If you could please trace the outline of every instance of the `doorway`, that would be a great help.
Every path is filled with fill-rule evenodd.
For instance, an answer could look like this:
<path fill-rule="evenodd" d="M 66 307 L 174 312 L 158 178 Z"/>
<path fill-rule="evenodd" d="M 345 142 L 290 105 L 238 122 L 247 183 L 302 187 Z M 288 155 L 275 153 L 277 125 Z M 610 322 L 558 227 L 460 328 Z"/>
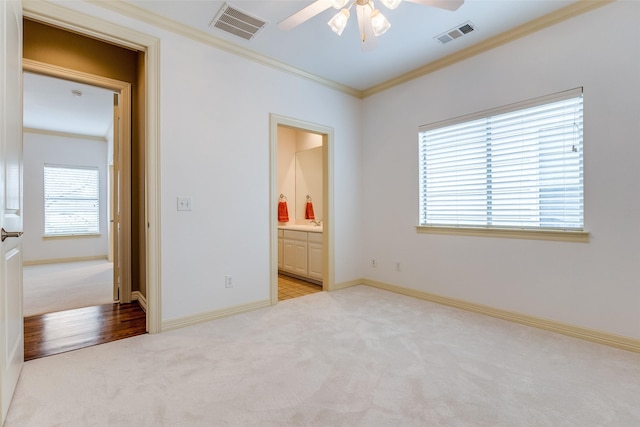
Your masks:
<path fill-rule="evenodd" d="M 25 356 L 26 360 L 102 343 L 146 332 L 146 315 L 138 303 L 119 305 L 131 302 L 131 113 L 131 84 L 24 59 L 22 64 L 25 71 L 24 157 L 25 173 L 25 246 L 27 250 L 24 275 L 25 326 Z M 33 297 L 40 297 L 39 306 L 48 310 L 34 314 Z M 47 276 L 43 283 L 38 283 L 38 274 Z M 119 329 L 125 322 L 128 326 L 125 331 Z"/>
<path fill-rule="evenodd" d="M 24 111 L 23 141 L 25 226 L 24 247 L 24 316 L 29 316 L 119 301 L 119 287 L 129 283 L 114 277 L 112 250 L 115 244 L 111 231 L 114 227 L 113 201 L 109 196 L 114 185 L 109 176 L 119 149 L 119 132 L 114 113 L 114 93 L 120 94 L 120 90 L 82 83 L 48 75 L 48 66 L 44 73 L 24 72 Z M 30 62 L 26 69 L 41 71 L 43 65 Z M 96 80 L 94 76 L 87 76 L 86 80 Z M 120 87 L 129 86 L 121 82 Z"/>
<path fill-rule="evenodd" d="M 161 269 L 160 264 L 161 229 L 160 224 L 160 166 L 159 155 L 160 151 L 159 78 L 160 63 L 159 56 L 159 39 L 97 18 L 79 13 L 72 13 L 66 8 L 49 3 L 33 2 L 23 5 L 25 27 L 23 45 L 23 57 L 46 62 L 73 61 L 73 67 L 83 67 L 77 60 L 88 55 L 93 59 L 85 64 L 94 70 L 101 66 L 111 67 L 120 65 L 123 61 L 118 59 L 122 48 L 137 56 L 137 76 L 140 83 L 134 91 L 137 101 L 133 124 L 138 126 L 136 133 L 138 140 L 134 147 L 141 150 L 133 162 L 138 171 L 137 181 L 132 185 L 134 209 L 138 216 L 133 221 L 139 226 L 132 236 L 139 251 L 135 256 L 141 264 L 132 272 L 139 286 L 146 288 L 140 291 L 146 298 L 146 322 L 149 333 L 159 333 L 162 329 L 160 290 Z M 27 22 L 54 27 L 62 33 L 55 38 L 32 34 L 28 41 Z M 110 46 L 108 54 L 91 47 L 95 42 Z M 45 39 L 49 46 L 42 46 Z M 29 45 L 37 48 L 30 50 Z"/>
<path fill-rule="evenodd" d="M 276 305 L 279 299 L 279 282 L 292 287 L 290 294 L 295 295 L 302 295 L 310 293 L 308 283 L 312 286 L 320 284 L 322 290 L 333 290 L 334 283 L 333 264 L 333 227 L 332 223 L 333 201 L 333 128 L 277 115 L 271 115 L 271 239 L 271 303 Z M 288 136 L 298 140 L 290 143 L 291 147 L 286 154 L 281 152 L 282 143 Z M 296 168 L 302 177 L 296 182 Z M 283 217 L 283 205 L 286 206 L 287 217 Z M 300 152 L 300 162 L 296 158 L 296 152 Z M 286 162 L 285 171 L 280 167 Z M 294 280 L 286 280 L 289 276 Z"/>

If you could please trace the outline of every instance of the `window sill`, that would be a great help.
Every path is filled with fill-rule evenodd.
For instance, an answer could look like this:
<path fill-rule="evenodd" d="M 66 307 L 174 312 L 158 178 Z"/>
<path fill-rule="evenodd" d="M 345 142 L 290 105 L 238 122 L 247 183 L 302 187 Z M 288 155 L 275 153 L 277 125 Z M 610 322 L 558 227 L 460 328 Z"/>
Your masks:
<path fill-rule="evenodd" d="M 47 235 L 43 236 L 43 240 L 49 240 L 68 239 L 89 238 L 97 238 L 101 237 L 101 233 L 98 233 L 94 234 L 80 234 L 58 235 Z"/>
<path fill-rule="evenodd" d="M 416 226 L 417 233 L 432 234 L 459 235 L 466 236 L 487 237 L 520 239 L 537 240 L 559 241 L 579 243 L 589 243 L 590 232 L 584 231 L 560 230 L 534 230 L 501 228 L 461 227 L 433 226 Z"/>

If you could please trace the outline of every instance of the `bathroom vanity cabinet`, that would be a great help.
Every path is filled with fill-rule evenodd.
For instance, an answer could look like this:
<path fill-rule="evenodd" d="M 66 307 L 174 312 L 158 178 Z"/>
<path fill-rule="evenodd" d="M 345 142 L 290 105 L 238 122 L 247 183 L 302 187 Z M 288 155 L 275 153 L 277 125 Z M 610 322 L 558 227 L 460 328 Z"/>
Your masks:
<path fill-rule="evenodd" d="M 323 277 L 322 246 L 322 233 L 297 230 L 283 229 L 278 229 L 278 269 L 284 272 L 293 274 L 302 278 L 306 278 L 321 282 Z"/>

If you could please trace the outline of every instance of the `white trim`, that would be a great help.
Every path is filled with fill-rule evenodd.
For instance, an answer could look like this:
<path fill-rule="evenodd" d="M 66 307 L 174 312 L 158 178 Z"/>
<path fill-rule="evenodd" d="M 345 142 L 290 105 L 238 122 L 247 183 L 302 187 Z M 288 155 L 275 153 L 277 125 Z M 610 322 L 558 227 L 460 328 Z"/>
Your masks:
<path fill-rule="evenodd" d="M 361 98 L 365 98 L 426 75 L 511 42 L 559 23 L 613 2 L 617 0 L 578 0 L 563 8 L 521 25 L 457 52 L 381 83 L 361 92 Z"/>
<path fill-rule="evenodd" d="M 95 141 L 100 142 L 107 142 L 107 138 L 103 137 L 91 135 L 86 135 L 64 132 L 48 130 L 23 127 L 23 133 L 38 134 L 46 135 L 51 136 L 62 137 Z"/>
<path fill-rule="evenodd" d="M 43 235 L 42 238 L 44 240 L 60 240 L 71 239 L 94 238 L 99 238 L 103 235 L 100 233 L 90 233 L 86 234 L 67 234 L 47 235 Z"/>
<path fill-rule="evenodd" d="M 247 312 L 271 306 L 271 300 L 262 300 L 255 302 L 217 310 L 205 312 L 195 315 L 169 320 L 162 323 L 162 332 L 178 329 L 195 325 L 217 319 Z"/>
<path fill-rule="evenodd" d="M 333 225 L 334 213 L 333 185 L 334 175 L 334 160 L 333 156 L 334 148 L 334 133 L 333 128 L 288 117 L 271 114 L 270 120 L 270 262 L 271 304 L 278 304 L 278 240 L 277 233 L 278 229 L 277 214 L 278 195 L 277 186 L 278 167 L 277 163 L 278 151 L 278 126 L 285 126 L 322 135 L 323 139 L 323 218 L 323 290 L 328 291 L 334 290 L 334 229 Z"/>
<path fill-rule="evenodd" d="M 119 25 L 90 16 L 49 2 L 23 0 L 24 17 L 34 19 L 84 35 L 133 49 L 145 52 L 145 68 L 146 98 L 145 102 L 146 124 L 145 132 L 146 138 L 146 160 L 147 186 L 146 190 L 147 248 L 147 326 L 149 333 L 159 333 L 162 328 L 161 297 L 161 253 L 160 176 L 159 172 L 160 164 L 160 108 L 159 103 L 160 81 L 159 75 L 160 67 L 160 41 L 156 38 Z"/>
<path fill-rule="evenodd" d="M 333 291 L 344 289 L 351 287 L 365 284 L 363 279 L 358 279 L 360 280 L 354 280 L 345 282 L 335 283 L 333 287 Z"/>
<path fill-rule="evenodd" d="M 361 283 L 365 285 L 448 306 L 497 318 L 577 338 L 634 352 L 640 353 L 640 339 L 632 338 L 581 327 L 528 315 L 496 308 L 421 291 L 367 279 L 362 279 Z"/>
<path fill-rule="evenodd" d="M 25 58 L 23 58 L 23 72 L 27 72 L 37 74 L 41 74 L 66 80 L 70 80 L 88 85 L 100 87 L 116 91 L 120 91 L 131 86 L 131 83 L 102 76 L 92 74 L 64 67 Z"/>
<path fill-rule="evenodd" d="M 469 114 L 448 119 L 419 126 L 418 131 L 422 132 L 467 122 L 521 110 L 555 102 L 562 101 L 583 96 L 583 87 L 578 87 L 563 91 L 505 105 L 487 109 Z"/>
<path fill-rule="evenodd" d="M 64 258 L 50 259 L 32 260 L 28 260 L 23 261 L 23 266 L 39 265 L 52 264 L 72 262 L 78 262 L 98 260 L 107 260 L 107 254 L 103 255 L 89 256 L 78 257 Z"/>
<path fill-rule="evenodd" d="M 145 296 L 139 291 L 133 291 L 132 294 L 132 300 L 137 301 L 141 307 L 146 313 L 147 310 L 147 302 Z"/>
<path fill-rule="evenodd" d="M 480 227 L 453 227 L 429 225 L 420 225 L 415 227 L 418 234 L 435 234 L 484 237 L 505 238 L 535 240 L 560 241 L 578 243 L 588 243 L 590 239 L 590 235 L 589 231 L 561 230 L 529 229 L 520 229 Z"/>

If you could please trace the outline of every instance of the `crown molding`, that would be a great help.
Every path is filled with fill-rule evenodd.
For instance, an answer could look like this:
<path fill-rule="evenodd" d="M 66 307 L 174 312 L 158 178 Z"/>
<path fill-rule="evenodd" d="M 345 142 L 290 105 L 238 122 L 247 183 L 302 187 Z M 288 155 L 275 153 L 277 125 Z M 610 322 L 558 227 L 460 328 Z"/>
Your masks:
<path fill-rule="evenodd" d="M 120 0 L 84 0 L 87 2 L 123 15 L 189 38 L 256 62 L 323 85 L 357 98 L 365 98 L 418 78 L 523 37 L 574 17 L 612 3 L 617 0 L 579 0 L 557 11 L 548 14 L 465 49 L 388 80 L 364 90 L 359 90 L 313 74 L 209 34 Z M 46 16 L 36 12 L 51 12 L 45 5 L 47 1 L 25 0 L 24 3 L 27 16 L 47 22 Z M 121 40 L 111 40 L 117 43 Z M 128 43 L 118 43 L 126 46 Z"/>
<path fill-rule="evenodd" d="M 361 97 L 364 98 L 426 75 L 464 60 L 513 41 L 556 24 L 616 1 L 617 0 L 578 0 L 577 2 L 512 29 L 465 49 L 420 67 L 362 91 Z"/>
<path fill-rule="evenodd" d="M 362 91 L 313 74 L 245 48 L 173 20 L 138 7 L 120 0 L 105 1 L 97 0 L 86 0 L 87 2 L 112 11 L 138 20 L 192 39 L 261 64 L 295 75 L 358 98 L 362 98 Z"/>

